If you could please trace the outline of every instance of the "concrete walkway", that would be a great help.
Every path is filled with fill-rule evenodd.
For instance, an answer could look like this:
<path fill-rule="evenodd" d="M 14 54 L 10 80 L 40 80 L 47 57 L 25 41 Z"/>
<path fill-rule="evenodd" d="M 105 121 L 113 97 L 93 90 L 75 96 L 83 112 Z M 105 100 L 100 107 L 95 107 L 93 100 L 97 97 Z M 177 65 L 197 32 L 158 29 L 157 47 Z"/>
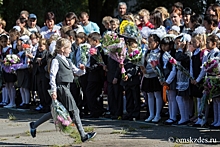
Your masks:
<path fill-rule="evenodd" d="M 52 147 L 63 146 L 79 146 L 94 147 L 107 146 L 109 147 L 122 146 L 155 147 L 191 147 L 216 146 L 220 146 L 220 144 L 207 143 L 205 139 L 210 142 L 211 137 L 213 142 L 220 141 L 220 130 L 210 130 L 206 128 L 194 128 L 186 126 L 164 126 L 162 123 L 158 125 L 157 124 L 145 123 L 143 120 L 139 121 L 127 121 L 113 120 L 104 118 L 96 119 L 82 119 L 83 124 L 86 128 L 88 126 L 93 128 L 97 132 L 97 136 L 92 140 L 84 143 L 78 144 L 74 143 L 74 138 L 62 133 L 56 131 L 54 125 L 51 120 L 38 127 L 37 132 L 37 137 L 33 139 L 30 135 L 29 130 L 29 122 L 35 120 L 39 118 L 43 115 L 29 110 L 22 111 L 15 109 L 10 109 L 0 108 L 0 146 L 22 146 L 20 147 L 29 146 L 48 146 Z M 16 117 L 13 121 L 9 119 L 9 115 Z M 176 139 L 179 143 L 171 142 Z M 191 143 L 196 142 L 198 143 Z"/>

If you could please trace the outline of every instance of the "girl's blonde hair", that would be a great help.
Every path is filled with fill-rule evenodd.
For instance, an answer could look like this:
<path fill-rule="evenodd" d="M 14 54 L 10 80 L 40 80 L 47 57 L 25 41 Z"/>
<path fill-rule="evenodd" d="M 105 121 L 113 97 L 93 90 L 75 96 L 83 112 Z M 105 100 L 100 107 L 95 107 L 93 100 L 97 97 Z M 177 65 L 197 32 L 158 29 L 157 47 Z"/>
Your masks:
<path fill-rule="evenodd" d="M 169 14 L 167 9 L 166 8 L 161 6 L 161 7 L 154 8 L 156 9 L 153 11 L 157 11 L 161 12 L 164 20 L 168 18 L 169 18 Z"/>
<path fill-rule="evenodd" d="M 46 49 L 44 50 L 49 50 L 49 48 L 47 40 L 43 38 L 41 38 L 38 43 L 39 45 L 40 46 L 45 45 Z"/>
<path fill-rule="evenodd" d="M 54 56 L 55 56 L 59 53 L 61 53 L 63 48 L 65 48 L 70 47 L 68 46 L 72 43 L 67 39 L 65 38 L 61 38 L 57 40 L 56 43 L 55 49 L 54 52 Z"/>
<path fill-rule="evenodd" d="M 112 18 L 111 16 L 106 16 L 102 19 L 102 23 L 103 25 L 106 24 L 110 23 L 110 22 Z"/>
<path fill-rule="evenodd" d="M 197 34 L 192 37 L 200 42 L 199 48 L 200 46 L 201 51 L 202 50 L 206 48 L 206 34 Z"/>
<path fill-rule="evenodd" d="M 150 18 L 150 14 L 148 10 L 144 9 L 141 9 L 138 13 L 141 17 L 146 16 L 147 16 L 148 20 Z"/>
<path fill-rule="evenodd" d="M 6 21 L 2 19 L 0 19 L 0 25 L 2 25 L 2 29 L 5 29 L 6 25 Z"/>

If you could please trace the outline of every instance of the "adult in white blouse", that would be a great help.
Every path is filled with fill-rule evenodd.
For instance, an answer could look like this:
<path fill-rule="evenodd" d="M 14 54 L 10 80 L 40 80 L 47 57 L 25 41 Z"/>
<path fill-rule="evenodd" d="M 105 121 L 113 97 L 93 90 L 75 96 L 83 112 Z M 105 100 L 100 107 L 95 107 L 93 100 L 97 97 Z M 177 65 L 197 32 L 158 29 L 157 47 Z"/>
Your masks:
<path fill-rule="evenodd" d="M 51 35 L 55 34 L 59 36 L 60 36 L 60 26 L 55 25 L 56 20 L 55 15 L 53 12 L 47 12 L 45 16 L 45 26 L 41 28 L 40 32 L 42 36 L 42 38 L 48 39 L 52 36 Z"/>

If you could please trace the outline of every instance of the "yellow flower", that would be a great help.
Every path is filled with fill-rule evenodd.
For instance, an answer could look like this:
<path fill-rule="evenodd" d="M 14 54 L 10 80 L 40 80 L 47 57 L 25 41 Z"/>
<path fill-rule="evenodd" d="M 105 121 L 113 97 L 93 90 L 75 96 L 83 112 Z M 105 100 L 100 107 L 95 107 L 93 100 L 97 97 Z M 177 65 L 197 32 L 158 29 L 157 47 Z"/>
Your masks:
<path fill-rule="evenodd" d="M 129 25 L 133 27 L 135 25 L 134 22 L 126 20 L 125 21 L 124 19 L 120 25 L 120 34 L 124 34 L 126 26 Z"/>

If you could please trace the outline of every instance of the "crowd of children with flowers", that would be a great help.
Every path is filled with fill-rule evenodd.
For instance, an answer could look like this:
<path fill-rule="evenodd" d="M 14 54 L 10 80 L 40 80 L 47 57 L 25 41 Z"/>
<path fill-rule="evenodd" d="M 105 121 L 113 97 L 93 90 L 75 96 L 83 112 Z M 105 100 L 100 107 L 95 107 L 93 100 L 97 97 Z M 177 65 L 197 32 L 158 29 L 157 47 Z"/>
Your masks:
<path fill-rule="evenodd" d="M 16 21 L 16 25 L 8 32 L 4 31 L 5 26 L 5 22 L 2 18 L 0 21 L 0 44 L 1 80 L 2 97 L 0 105 L 5 108 L 30 109 L 30 104 L 34 102 L 37 95 L 40 100 L 39 104 L 34 110 L 44 112 L 50 112 L 51 98 L 47 90 L 50 89 L 50 69 L 51 61 L 54 57 L 54 51 L 56 47 L 56 41 L 60 38 L 68 38 L 72 44 L 71 51 L 69 58 L 77 68 L 82 64 L 86 67 L 86 74 L 75 78 L 71 83 L 70 88 L 73 96 L 80 111 L 81 117 L 94 118 L 100 117 L 108 111 L 112 119 L 137 120 L 141 119 L 140 110 L 146 108 L 147 113 L 144 121 L 148 122 L 157 123 L 161 121 L 161 113 L 164 106 L 168 104 L 168 119 L 162 122 L 167 125 L 186 125 L 192 122 L 195 127 L 209 126 L 214 129 L 220 129 L 220 55 L 219 46 L 220 48 L 219 14 L 216 10 L 216 6 L 220 10 L 220 5 L 216 4 L 211 5 L 203 17 L 195 13 L 188 7 L 184 8 L 180 1 L 174 4 L 170 13 L 163 7 L 158 7 L 150 13 L 145 9 L 140 10 L 137 14 L 123 13 L 114 18 L 110 16 L 104 16 L 102 23 L 106 29 L 102 35 L 97 24 L 88 20 L 89 16 L 86 12 L 82 12 L 78 18 L 74 12 L 68 12 L 65 16 L 64 21 L 56 25 L 54 12 L 47 12 L 45 16 L 45 25 L 41 28 L 36 25 L 37 19 L 36 14 L 30 14 L 26 11 L 22 11 L 20 16 Z M 55 114 L 55 124 L 68 126 L 72 121 L 68 113 L 65 112 L 65 119 L 59 115 Z M 108 105 L 106 109 L 103 106 L 103 91 L 107 95 Z M 16 100 L 19 94 L 21 98 L 21 102 L 16 105 Z M 144 96 L 144 103 L 141 105 L 140 94 Z M 126 3 L 120 2 L 118 7 L 125 7 Z M 213 110 L 213 117 L 209 115 Z M 34 21 L 35 25 L 31 25 Z"/>

